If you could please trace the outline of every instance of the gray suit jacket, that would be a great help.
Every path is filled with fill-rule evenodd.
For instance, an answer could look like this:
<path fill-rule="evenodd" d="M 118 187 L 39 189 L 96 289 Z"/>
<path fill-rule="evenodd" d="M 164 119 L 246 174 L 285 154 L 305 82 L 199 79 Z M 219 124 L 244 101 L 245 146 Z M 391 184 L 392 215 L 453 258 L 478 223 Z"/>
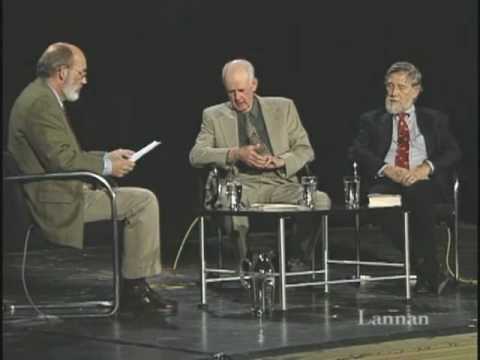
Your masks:
<path fill-rule="evenodd" d="M 314 153 L 307 134 L 300 120 L 295 104 L 290 99 L 278 97 L 261 97 L 257 96 L 263 116 L 272 147 L 273 154 L 284 159 L 286 164 L 283 176 L 289 178 L 293 176 L 308 162 L 314 160 Z M 190 162 L 195 167 L 200 167 L 211 165 L 222 167 L 226 166 L 228 148 L 239 146 L 239 140 L 237 118 L 237 114 L 228 101 L 205 109 L 203 113 L 203 118 L 200 132 L 190 153 Z"/>
<path fill-rule="evenodd" d="M 101 174 L 103 167 L 103 152 L 90 152 L 82 151 L 61 107 L 57 99 L 44 79 L 38 78 L 27 86 L 15 101 L 10 116 L 8 140 L 8 149 L 18 163 L 20 170 L 26 174 L 36 174 L 50 172 L 75 171 L 81 170 L 90 171 Z M 84 204 L 82 182 L 78 181 L 43 181 L 24 185 L 27 201 L 34 219 L 49 240 L 61 244 L 79 248 L 83 246 Z"/>

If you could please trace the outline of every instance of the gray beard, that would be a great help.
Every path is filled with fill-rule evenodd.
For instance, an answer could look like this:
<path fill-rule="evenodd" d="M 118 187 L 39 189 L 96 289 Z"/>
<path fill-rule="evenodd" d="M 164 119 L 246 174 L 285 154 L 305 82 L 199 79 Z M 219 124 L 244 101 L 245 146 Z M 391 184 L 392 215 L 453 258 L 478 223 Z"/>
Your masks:
<path fill-rule="evenodd" d="M 400 103 L 396 103 L 392 104 L 386 97 L 385 102 L 385 107 L 387 112 L 393 115 L 398 114 L 398 113 L 407 111 L 412 105 L 412 103 L 406 105 L 409 105 L 405 108 L 404 109 Z"/>
<path fill-rule="evenodd" d="M 74 102 L 78 100 L 79 98 L 79 92 L 75 91 L 75 89 L 67 87 L 66 86 L 63 90 L 64 95 L 66 100 L 70 102 Z"/>

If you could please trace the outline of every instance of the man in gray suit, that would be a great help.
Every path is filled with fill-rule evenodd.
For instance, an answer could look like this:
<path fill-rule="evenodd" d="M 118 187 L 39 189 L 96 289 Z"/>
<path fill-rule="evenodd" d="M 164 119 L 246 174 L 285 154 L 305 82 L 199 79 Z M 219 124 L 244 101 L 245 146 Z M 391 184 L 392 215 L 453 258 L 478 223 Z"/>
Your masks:
<path fill-rule="evenodd" d="M 87 63 L 84 53 L 76 46 L 65 43 L 56 43 L 49 46 L 39 59 L 37 65 L 37 78 L 27 86 L 16 100 L 11 111 L 9 127 L 8 149 L 17 162 L 21 171 L 27 174 L 83 170 L 116 177 L 123 177 L 133 170 L 135 163 L 128 159 L 134 151 L 123 149 L 107 152 L 82 150 L 71 127 L 65 111 L 64 102 L 78 100 L 81 90 L 87 83 Z M 146 310 L 170 312 L 175 309 L 176 303 L 163 298 L 151 289 L 145 279 L 160 272 L 159 208 L 156 196 L 149 190 L 131 187 L 115 188 L 119 219 L 125 222 L 121 273 L 123 277 L 121 301 L 121 310 Z M 93 189 L 81 181 L 44 181 L 24 185 L 26 199 L 33 217 L 47 239 L 58 244 L 79 248 L 83 246 L 83 223 L 110 218 L 110 204 L 107 194 L 103 191 Z"/>
<path fill-rule="evenodd" d="M 301 122 L 296 108 L 292 100 L 279 97 L 261 97 L 256 94 L 258 84 L 252 64 L 246 60 L 236 59 L 225 64 L 222 73 L 223 82 L 230 101 L 206 108 L 203 113 L 203 119 L 200 132 L 190 153 L 190 163 L 197 168 L 212 165 L 223 168 L 230 167 L 235 175 L 236 180 L 243 185 L 242 201 L 247 204 L 260 203 L 288 203 L 297 204 L 303 194 L 296 175 L 306 164 L 314 159 L 314 153 L 307 134 Z M 247 218 L 234 216 L 232 229 L 226 228 L 237 243 L 236 256 L 241 259 L 246 256 L 247 250 L 246 238 L 249 224 Z M 298 262 L 297 256 L 307 259 L 311 249 L 306 243 L 302 244 L 304 254 L 299 253 L 300 244 L 287 243 L 291 258 L 291 262 Z M 315 207 L 330 207 L 330 199 L 326 193 L 317 191 L 314 197 Z"/>

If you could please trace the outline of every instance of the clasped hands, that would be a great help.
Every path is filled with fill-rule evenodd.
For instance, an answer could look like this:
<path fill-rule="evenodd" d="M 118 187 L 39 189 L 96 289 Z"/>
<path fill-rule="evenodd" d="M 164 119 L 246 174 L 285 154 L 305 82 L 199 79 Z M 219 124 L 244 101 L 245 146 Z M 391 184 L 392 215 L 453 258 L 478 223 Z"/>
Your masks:
<path fill-rule="evenodd" d="M 285 160 L 283 159 L 269 154 L 265 155 L 260 154 L 261 150 L 265 146 L 261 144 L 257 144 L 255 145 L 249 145 L 243 146 L 239 148 L 235 148 L 230 151 L 229 156 L 232 161 L 241 161 L 247 165 L 251 167 L 256 168 L 262 170 L 269 169 L 271 170 L 281 168 L 285 166 Z"/>
<path fill-rule="evenodd" d="M 431 172 L 430 166 L 426 163 L 422 163 L 413 169 L 408 170 L 408 169 L 390 165 L 387 165 L 384 170 L 384 175 L 391 179 L 391 180 L 404 186 L 410 186 L 420 180 L 427 180 Z"/>
<path fill-rule="evenodd" d="M 121 178 L 129 173 L 133 170 L 135 166 L 135 162 L 129 159 L 135 152 L 131 150 L 125 149 L 118 149 L 108 153 L 108 157 L 112 163 L 112 176 Z"/>

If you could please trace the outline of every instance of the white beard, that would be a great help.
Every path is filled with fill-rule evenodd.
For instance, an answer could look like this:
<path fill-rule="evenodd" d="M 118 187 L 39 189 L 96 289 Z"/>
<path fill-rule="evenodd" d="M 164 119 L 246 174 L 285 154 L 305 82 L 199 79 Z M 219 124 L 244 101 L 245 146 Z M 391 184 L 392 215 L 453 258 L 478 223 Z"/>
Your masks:
<path fill-rule="evenodd" d="M 63 87 L 63 92 L 66 100 L 72 102 L 74 102 L 78 100 L 80 95 L 78 90 L 68 85 L 65 85 L 64 89 Z"/>
<path fill-rule="evenodd" d="M 408 105 L 404 107 L 398 102 L 391 102 L 387 97 L 385 100 L 385 107 L 388 113 L 392 114 L 393 115 L 398 114 L 398 113 L 407 111 L 412 105 L 413 103 L 406 104 Z"/>

